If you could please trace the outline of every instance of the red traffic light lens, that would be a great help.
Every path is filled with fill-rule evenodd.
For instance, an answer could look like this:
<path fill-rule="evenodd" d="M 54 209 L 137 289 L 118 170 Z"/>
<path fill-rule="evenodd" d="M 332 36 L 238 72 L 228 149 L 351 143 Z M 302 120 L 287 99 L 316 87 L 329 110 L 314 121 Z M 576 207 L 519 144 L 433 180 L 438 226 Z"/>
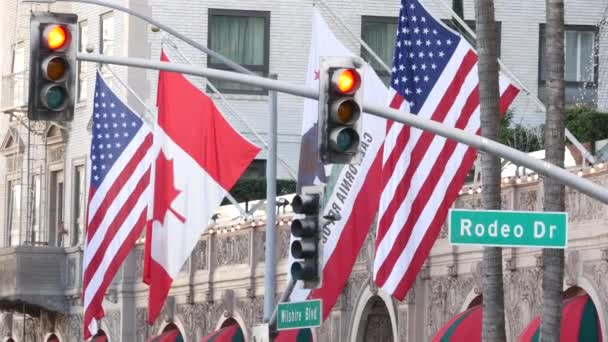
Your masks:
<path fill-rule="evenodd" d="M 65 29 L 61 26 L 56 25 L 51 27 L 48 31 L 46 36 L 46 40 L 47 46 L 51 49 L 55 50 L 60 49 L 67 43 L 68 37 Z"/>
<path fill-rule="evenodd" d="M 343 94 L 351 94 L 355 92 L 359 88 L 360 84 L 360 78 L 358 72 L 352 69 L 343 69 L 338 71 L 337 80 L 336 78 L 335 85 L 338 91 Z"/>

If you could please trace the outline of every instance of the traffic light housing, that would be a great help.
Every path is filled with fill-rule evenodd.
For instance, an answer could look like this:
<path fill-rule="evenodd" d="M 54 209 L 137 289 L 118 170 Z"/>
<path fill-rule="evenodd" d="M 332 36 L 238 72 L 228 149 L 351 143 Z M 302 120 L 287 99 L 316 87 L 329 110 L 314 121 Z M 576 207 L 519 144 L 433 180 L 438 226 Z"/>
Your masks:
<path fill-rule="evenodd" d="M 30 22 L 30 66 L 28 112 L 28 119 L 37 121 L 41 120 L 52 121 L 72 121 L 74 114 L 75 88 L 76 74 L 77 70 L 76 55 L 78 47 L 77 24 L 77 15 L 64 13 L 33 12 Z"/>
<path fill-rule="evenodd" d="M 296 195 L 293 199 L 291 204 L 294 212 L 299 215 L 292 220 L 291 231 L 293 237 L 290 249 L 292 257 L 296 259 L 291 265 L 290 270 L 292 278 L 297 281 L 303 281 L 303 288 L 313 289 L 320 287 L 322 282 L 322 255 L 323 245 L 321 237 L 322 229 L 320 222 L 320 203 L 323 193 L 322 187 L 316 186 L 302 187 L 301 194 Z"/>
<path fill-rule="evenodd" d="M 321 57 L 319 75 L 319 105 L 318 130 L 320 159 L 325 164 L 360 164 L 362 157 L 359 147 L 361 133 L 362 103 L 363 61 L 356 57 Z"/>

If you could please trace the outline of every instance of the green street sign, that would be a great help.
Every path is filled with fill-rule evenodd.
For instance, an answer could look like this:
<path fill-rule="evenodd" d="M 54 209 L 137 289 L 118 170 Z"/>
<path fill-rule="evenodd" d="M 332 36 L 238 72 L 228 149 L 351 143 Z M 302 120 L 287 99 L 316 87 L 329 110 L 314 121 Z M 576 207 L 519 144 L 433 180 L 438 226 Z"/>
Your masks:
<path fill-rule="evenodd" d="M 310 300 L 308 301 L 281 303 L 278 304 L 277 326 L 277 330 L 283 330 L 318 327 L 321 325 L 322 317 L 322 300 Z"/>
<path fill-rule="evenodd" d="M 478 245 L 487 246 L 512 247 L 567 248 L 567 225 L 568 217 L 566 212 L 534 212 L 487 210 L 471 210 L 451 209 L 449 215 L 449 240 L 451 245 Z"/>

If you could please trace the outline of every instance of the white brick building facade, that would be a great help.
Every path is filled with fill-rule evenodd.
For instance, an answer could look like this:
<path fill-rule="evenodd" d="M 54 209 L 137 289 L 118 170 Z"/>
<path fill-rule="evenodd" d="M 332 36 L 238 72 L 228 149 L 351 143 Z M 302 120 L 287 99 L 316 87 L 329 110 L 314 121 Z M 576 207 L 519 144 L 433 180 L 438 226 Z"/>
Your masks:
<path fill-rule="evenodd" d="M 2 75 L 0 108 L 15 115 L 13 119 L 8 114 L 0 117 L 0 210 L 0 249 L 10 246 L 9 240 L 27 242 L 32 230 L 27 228 L 27 201 L 31 199 L 26 190 L 35 188 L 27 185 L 27 131 L 17 118 L 24 112 L 11 105 L 15 95 L 15 83 L 15 71 L 26 76 L 28 65 L 29 12 L 33 10 L 77 13 L 81 22 L 86 21 L 88 42 L 96 52 L 100 51 L 102 32 L 102 16 L 107 18 L 109 10 L 88 4 L 64 3 L 31 5 L 14 0 L 5 0 L 0 3 L 0 71 Z M 282 80 L 297 84 L 304 84 L 310 37 L 313 0 L 173 0 L 114 0 L 115 3 L 141 11 L 203 44 L 208 44 L 210 10 L 231 10 L 268 15 L 268 32 L 267 71 Z M 55 127 L 37 138 L 48 143 L 44 158 L 37 149 L 37 165 L 41 165 L 41 194 L 37 196 L 40 208 L 36 217 L 38 242 L 58 246 L 58 222 L 62 222 L 67 232 L 62 238 L 68 264 L 73 261 L 77 270 L 81 267 L 82 233 L 77 227 L 83 216 L 74 211 L 86 197 L 80 194 L 75 175 L 77 168 L 85 166 L 89 153 L 92 98 L 96 66 L 89 62 L 85 76 L 88 97 L 77 103 L 74 121 L 69 123 L 65 131 Z M 545 2 L 540 0 L 496 0 L 496 18 L 500 23 L 502 61 L 530 91 L 536 97 L 540 83 L 539 62 L 541 24 L 545 21 Z M 325 0 L 317 5 L 335 33 L 353 52 L 360 53 L 360 44 L 354 37 L 362 37 L 363 16 L 396 17 L 399 7 L 399 0 Z M 113 55 L 159 59 L 163 33 L 154 32 L 141 20 L 113 10 Z M 302 109 L 302 99 L 279 93 L 279 123 L 278 154 L 297 173 Z M 110 68 L 146 103 L 141 104 L 114 79 L 113 88 L 137 111 L 153 116 L 156 99 L 157 72 L 114 66 Z M 113 332 L 112 342 L 140 334 L 133 318 L 145 295 L 141 288 L 122 278 L 119 285 L 128 289 L 124 293 L 118 290 L 118 299 L 110 306 L 119 313 L 120 330 Z M 230 103 L 264 139 L 268 138 L 268 96 L 263 94 L 227 94 Z M 604 0 L 566 0 L 566 23 L 571 29 L 592 29 L 605 19 L 608 3 Z M 250 279 L 224 281 L 210 270 L 201 278 L 214 285 L 215 292 L 202 280 L 197 284 L 195 300 L 204 301 L 208 293 L 219 303 L 223 290 L 250 281 L 257 290 L 252 300 L 257 300 L 262 285 L 260 271 L 250 263 L 242 267 L 253 274 Z M 597 42 L 598 67 L 594 74 L 597 99 L 594 104 L 608 111 L 608 24 L 598 27 Z M 544 122 L 544 117 L 532 98 L 522 93 L 514 103 L 515 121 L 536 125 Z M 244 124 L 236 118 L 218 96 L 211 94 L 218 105 L 235 127 L 256 144 L 262 145 Z M 202 52 L 172 38 L 186 58 L 198 65 L 206 66 L 208 59 Z M 66 290 L 70 313 L 77 316 L 79 312 L 77 286 Z M 424 4 L 439 17 L 448 18 L 449 14 L 439 0 L 424 0 Z M 474 20 L 473 0 L 465 0 L 465 20 Z M 11 195 L 19 199 L 21 213 L 17 219 L 12 209 Z M 169 55 L 177 62 L 186 63 L 173 48 L 167 47 Z M 189 78 L 203 90 L 207 89 L 205 79 Z M 22 188 L 16 196 L 8 186 L 21 183 Z M 280 164 L 278 168 L 280 178 L 290 178 L 288 173 Z M 425 335 L 426 331 L 399 336 L 414 338 Z M 243 285 L 237 294 L 238 299 L 248 297 Z M 181 287 L 175 291 L 185 302 L 186 290 Z M 52 186 L 62 179 L 60 196 Z M 340 321 L 342 333 L 353 326 Z M 74 284 L 80 284 L 80 272 L 75 272 Z M 350 32 L 337 20 L 335 14 L 340 16 Z M 418 321 L 411 319 L 407 326 L 415 325 Z M 257 159 L 266 159 L 263 150 Z M 423 303 L 416 310 L 427 310 Z M 207 251 L 213 253 L 209 239 Z M 83 183 L 88 184 L 88 169 Z M 400 310 L 394 310 L 391 315 L 400 315 Z M 256 235 L 251 232 L 251 246 Z M 138 270 L 133 261 L 131 271 Z"/>

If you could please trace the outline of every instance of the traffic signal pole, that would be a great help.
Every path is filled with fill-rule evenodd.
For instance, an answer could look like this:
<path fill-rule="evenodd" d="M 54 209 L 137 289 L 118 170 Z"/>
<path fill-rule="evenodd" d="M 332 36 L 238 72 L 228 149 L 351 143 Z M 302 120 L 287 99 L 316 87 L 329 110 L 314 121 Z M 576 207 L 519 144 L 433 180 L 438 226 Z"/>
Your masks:
<path fill-rule="evenodd" d="M 569 186 L 608 205 L 608 189 L 547 162 L 532 157 L 525 153 L 491 140 L 486 139 L 474 134 L 430 120 L 383 106 L 369 105 L 364 105 L 364 112 L 373 115 L 398 122 L 454 140 L 485 152 L 493 154 L 537 172 L 541 175 L 553 178 L 563 184 Z M 145 59 L 135 58 L 103 56 L 104 55 L 77 53 L 77 59 L 83 61 L 111 64 L 167 71 L 236 82 L 316 100 L 319 96 L 319 90 L 277 80 L 273 80 L 257 76 L 248 75 L 227 71 L 181 64 L 153 61 Z"/>
<path fill-rule="evenodd" d="M 276 189 L 277 155 L 277 136 L 278 132 L 277 128 L 278 114 L 277 92 L 273 90 L 269 91 L 270 103 L 270 117 L 269 138 L 267 154 L 266 176 L 267 188 L 266 208 L 265 257 L 263 321 L 268 322 L 272 314 L 275 305 L 274 300 L 276 292 L 276 224 L 276 199 L 277 193 Z M 277 75 L 271 75 L 271 79 L 276 79 Z"/>

